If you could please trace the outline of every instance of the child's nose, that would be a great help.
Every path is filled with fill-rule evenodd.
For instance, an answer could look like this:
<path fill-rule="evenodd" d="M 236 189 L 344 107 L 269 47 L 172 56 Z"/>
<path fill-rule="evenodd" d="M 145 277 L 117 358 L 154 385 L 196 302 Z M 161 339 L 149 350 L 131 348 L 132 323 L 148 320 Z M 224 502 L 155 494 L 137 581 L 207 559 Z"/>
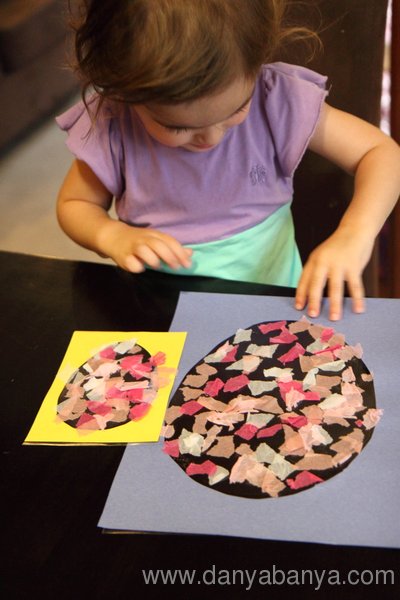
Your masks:
<path fill-rule="evenodd" d="M 223 138 L 224 132 L 222 128 L 215 125 L 214 126 L 203 129 L 196 135 L 196 139 L 199 143 L 213 145 L 217 144 Z"/>

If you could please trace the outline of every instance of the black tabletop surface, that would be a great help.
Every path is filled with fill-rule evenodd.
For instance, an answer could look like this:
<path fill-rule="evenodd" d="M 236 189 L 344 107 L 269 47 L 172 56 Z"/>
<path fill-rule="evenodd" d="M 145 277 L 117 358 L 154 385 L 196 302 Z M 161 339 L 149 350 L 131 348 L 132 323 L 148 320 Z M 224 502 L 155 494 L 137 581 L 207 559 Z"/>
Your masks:
<path fill-rule="evenodd" d="M 396 598 L 400 588 L 400 552 L 392 549 L 350 547 L 211 536 L 148 534 L 106 534 L 96 527 L 124 450 L 123 446 L 72 447 L 21 445 L 59 368 L 73 330 L 168 331 L 180 291 L 192 291 L 291 296 L 291 289 L 202 278 L 171 276 L 150 272 L 133 276 L 112 266 L 61 260 L 0 252 L 1 412 L 1 491 L 2 507 L 0 588 L 3 598 L 90 598 L 162 598 L 166 595 L 178 598 L 313 598 Z M 175 583 L 146 584 L 143 570 L 162 570 L 181 570 Z M 179 579 L 185 569 L 197 572 L 193 585 L 181 584 Z"/>

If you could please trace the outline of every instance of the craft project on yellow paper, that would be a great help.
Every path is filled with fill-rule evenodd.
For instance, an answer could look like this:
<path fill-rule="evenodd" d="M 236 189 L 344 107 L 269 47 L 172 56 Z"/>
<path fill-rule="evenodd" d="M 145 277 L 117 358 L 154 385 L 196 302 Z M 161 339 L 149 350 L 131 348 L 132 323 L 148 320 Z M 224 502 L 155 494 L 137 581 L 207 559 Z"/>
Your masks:
<path fill-rule="evenodd" d="M 158 441 L 166 408 L 178 367 L 186 336 L 185 332 L 109 332 L 75 331 L 54 381 L 42 404 L 24 444 L 117 444 Z"/>

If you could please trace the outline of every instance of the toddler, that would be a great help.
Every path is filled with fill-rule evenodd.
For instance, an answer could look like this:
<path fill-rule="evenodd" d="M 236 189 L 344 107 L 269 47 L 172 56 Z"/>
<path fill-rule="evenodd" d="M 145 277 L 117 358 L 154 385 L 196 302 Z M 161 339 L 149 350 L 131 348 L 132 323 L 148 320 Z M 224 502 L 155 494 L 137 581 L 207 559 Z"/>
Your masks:
<path fill-rule="evenodd" d="M 87 0 L 76 34 L 77 69 L 83 81 L 83 100 L 57 119 L 59 126 L 68 133 L 67 145 L 76 157 L 59 193 L 57 212 L 61 227 L 77 243 L 115 261 L 121 268 L 137 273 L 149 268 L 184 274 L 193 274 L 297 287 L 295 306 L 315 318 L 319 313 L 323 291 L 328 283 L 329 314 L 332 321 L 341 318 L 344 285 L 346 281 L 355 313 L 364 311 L 363 270 L 370 257 L 375 239 L 395 204 L 400 191 L 400 150 L 393 140 L 368 123 L 327 105 L 326 78 L 305 68 L 274 61 L 278 50 L 292 38 L 314 35 L 302 28 L 285 27 L 285 0 Z M 291 210 L 294 172 L 307 148 L 329 159 L 355 175 L 354 196 L 335 233 L 313 251 L 303 269 L 295 242 Z M 118 221 L 107 214 L 114 199 Z"/>

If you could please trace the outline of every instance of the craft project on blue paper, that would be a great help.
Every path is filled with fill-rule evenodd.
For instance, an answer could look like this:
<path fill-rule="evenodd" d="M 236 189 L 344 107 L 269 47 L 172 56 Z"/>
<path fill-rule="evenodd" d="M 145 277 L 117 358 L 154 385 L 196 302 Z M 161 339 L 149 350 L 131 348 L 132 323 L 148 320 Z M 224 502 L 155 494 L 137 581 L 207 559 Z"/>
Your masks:
<path fill-rule="evenodd" d="M 285 321 L 264 322 L 237 331 L 234 335 L 218 344 L 186 374 L 167 409 L 164 430 L 164 452 L 172 457 L 186 474 L 202 484 L 224 493 L 253 498 L 273 498 L 295 493 L 321 483 L 340 472 L 355 459 L 369 440 L 382 411 L 376 408 L 372 376 L 362 360 L 362 347 L 345 344 L 345 336 L 328 327 L 312 323 L 304 318 L 299 321 Z"/>
<path fill-rule="evenodd" d="M 357 373 L 354 383 L 370 378 L 368 371 L 373 375 L 373 387 L 361 393 L 366 409 L 351 422 L 350 429 L 363 432 L 364 440 L 374 431 L 367 444 L 338 474 L 321 483 L 303 488 L 301 492 L 272 497 L 263 496 L 258 499 L 219 492 L 208 480 L 209 474 L 189 475 L 163 450 L 163 442 L 149 447 L 139 446 L 127 448 L 113 483 L 99 526 L 108 530 L 187 533 L 310 542 L 388 547 L 400 547 L 400 522 L 398 518 L 398 498 L 400 494 L 400 481 L 397 475 L 400 456 L 400 404 L 398 400 L 400 373 L 397 347 L 400 334 L 400 302 L 396 300 L 369 299 L 366 314 L 353 315 L 350 305 L 345 306 L 343 319 L 334 328 L 345 335 L 347 345 L 357 348 L 358 341 L 364 350 L 362 360 L 367 366 Z M 203 360 L 239 330 L 253 329 L 256 324 L 277 321 L 297 321 L 302 317 L 293 307 L 291 298 L 192 293 L 183 293 L 170 330 L 189 332 L 180 364 L 180 373 L 202 375 L 195 368 L 203 364 L 216 366 Z M 383 413 L 377 427 L 368 429 L 365 416 L 370 408 L 374 409 L 371 390 L 375 390 L 376 410 Z M 235 447 L 245 444 L 251 447 L 254 441 L 271 446 L 273 436 L 259 439 L 257 434 L 250 439 L 234 440 Z M 244 420 L 234 431 L 247 424 L 256 426 L 258 431 L 271 427 L 270 422 L 262 424 L 250 414 L 250 421 Z M 194 385 L 182 385 L 186 378 L 181 376 L 174 386 L 173 397 L 181 386 L 196 389 Z M 328 329 L 333 325 L 323 312 L 317 323 Z M 263 461 L 263 465 L 277 470 L 272 453 L 268 451 L 273 462 Z M 194 399 L 186 389 L 186 403 L 198 400 L 204 393 Z M 203 458 L 187 455 L 191 462 L 201 462 Z M 243 429 L 246 436 L 255 431 L 253 426 Z M 335 373 L 315 374 L 335 378 Z M 216 462 L 216 456 L 208 455 L 210 462 Z M 299 412 L 302 406 L 300 402 L 293 412 Z M 282 456 L 287 462 L 292 462 L 291 456 Z M 381 510 L 383 493 L 386 507 Z M 163 511 L 156 509 L 162 500 Z M 365 419 L 364 426 L 354 424 Z M 296 472 L 287 477 L 295 480 Z M 237 378 L 243 371 L 231 374 Z M 291 420 L 293 426 L 302 422 Z M 261 395 L 273 395 L 267 390 Z M 174 441 L 172 435 L 164 441 Z M 251 379 L 255 371 L 246 375 Z M 201 410 L 192 414 L 201 416 Z M 322 448 L 313 446 L 313 452 Z M 283 364 L 280 369 L 291 368 Z M 280 335 L 271 331 L 270 336 Z"/>

